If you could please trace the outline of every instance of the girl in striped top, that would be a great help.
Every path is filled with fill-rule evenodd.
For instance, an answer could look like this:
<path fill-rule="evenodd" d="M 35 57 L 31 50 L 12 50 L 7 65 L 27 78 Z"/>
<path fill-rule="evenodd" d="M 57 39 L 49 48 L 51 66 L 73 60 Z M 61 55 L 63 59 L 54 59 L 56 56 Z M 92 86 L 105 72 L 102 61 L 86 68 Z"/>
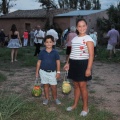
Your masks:
<path fill-rule="evenodd" d="M 80 116 L 85 116 L 87 115 L 89 111 L 88 106 L 88 96 L 87 85 L 87 81 L 91 80 L 92 79 L 91 72 L 94 56 L 94 45 L 93 40 L 90 36 L 86 34 L 87 28 L 87 23 L 85 19 L 79 19 L 76 23 L 77 32 L 78 36 L 74 37 L 71 42 L 72 42 L 71 48 L 72 46 L 71 52 L 66 64 L 65 63 L 64 69 L 67 70 L 68 70 L 68 78 L 73 80 L 74 86 L 74 104 L 66 109 L 68 110 L 66 111 L 71 111 L 76 108 L 81 94 L 82 97 L 83 103 L 82 113 L 81 111 Z"/>

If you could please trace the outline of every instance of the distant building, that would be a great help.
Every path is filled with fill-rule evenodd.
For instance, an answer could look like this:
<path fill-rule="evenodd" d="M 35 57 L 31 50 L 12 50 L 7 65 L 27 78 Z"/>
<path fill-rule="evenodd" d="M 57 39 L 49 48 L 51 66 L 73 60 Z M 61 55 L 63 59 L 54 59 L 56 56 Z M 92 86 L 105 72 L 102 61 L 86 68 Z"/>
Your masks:
<path fill-rule="evenodd" d="M 12 24 L 16 24 L 17 27 L 20 33 L 20 36 L 22 36 L 24 31 L 26 30 L 29 31 L 34 28 L 39 24 L 42 27 L 40 28 L 44 28 L 45 24 L 47 19 L 45 18 L 49 17 L 47 15 L 47 11 L 43 9 L 37 9 L 35 10 L 18 10 L 14 12 L 4 15 L 0 16 L 0 29 L 3 28 L 4 28 L 4 30 L 6 34 L 9 33 L 10 29 Z M 50 13 L 50 20 L 52 20 L 54 16 L 55 15 L 62 13 L 64 13 L 69 11 L 71 10 L 63 9 L 53 9 L 55 10 L 50 10 L 49 15 Z M 54 21 L 50 21 L 52 22 Z"/>
<path fill-rule="evenodd" d="M 73 10 L 75 11 L 66 12 L 68 13 L 59 14 L 54 16 L 54 23 L 58 24 L 63 30 L 71 26 L 75 26 L 76 24 L 76 19 L 81 18 L 87 19 L 86 20 L 88 24 L 88 32 L 93 26 L 96 31 L 97 29 L 97 24 L 96 26 L 97 22 L 98 17 L 99 18 L 104 18 L 102 17 L 107 18 L 108 18 L 108 16 L 106 12 L 108 11 L 105 10 Z"/>
<path fill-rule="evenodd" d="M 0 16 L 0 29 L 3 28 L 6 34 L 8 34 L 10 30 L 12 24 L 16 24 L 17 27 L 20 33 L 20 36 L 22 36 L 24 31 L 26 30 L 30 31 L 31 29 L 35 28 L 38 24 L 42 26 L 40 27 L 44 29 L 45 24 L 48 16 L 47 11 L 43 9 L 37 9 L 35 10 L 18 10 L 14 12 L 4 15 Z M 93 28 L 97 29 L 96 24 L 97 23 L 96 21 L 98 17 L 101 18 L 107 18 L 106 10 L 77 10 L 69 9 L 71 10 L 65 9 L 54 9 L 49 11 L 50 20 L 51 24 L 53 22 L 59 27 L 63 30 L 67 28 L 76 24 L 76 19 L 80 17 L 82 17 L 86 19 L 88 23 L 88 31 L 91 27 L 95 27 Z"/>

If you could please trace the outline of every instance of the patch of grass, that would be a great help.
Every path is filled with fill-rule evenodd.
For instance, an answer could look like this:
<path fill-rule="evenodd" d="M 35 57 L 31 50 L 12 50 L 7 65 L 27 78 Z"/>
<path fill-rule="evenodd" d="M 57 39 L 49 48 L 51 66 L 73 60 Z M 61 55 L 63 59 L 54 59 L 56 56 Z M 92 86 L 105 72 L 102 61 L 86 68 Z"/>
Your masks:
<path fill-rule="evenodd" d="M 20 110 L 20 109 L 24 104 L 24 100 L 23 102 L 20 98 L 20 96 L 14 95 L 12 94 L 8 96 L 4 96 L 4 93 L 2 93 L 0 97 L 0 106 L 1 120 L 10 120 L 12 115 L 13 115 Z"/>
<path fill-rule="evenodd" d="M 22 105 L 22 109 L 18 112 L 20 113 L 15 114 L 12 118 L 14 120 L 48 120 L 46 119 L 51 120 L 57 120 L 57 112 L 53 111 L 48 111 L 45 106 L 42 105 L 34 102 L 30 102 L 28 101 L 23 107 Z"/>
<path fill-rule="evenodd" d="M 80 115 L 79 115 L 82 110 L 82 104 L 80 101 L 77 108 L 71 112 L 68 112 L 64 109 L 67 109 L 65 108 L 72 105 L 72 101 L 68 98 L 69 99 L 65 98 L 67 99 L 63 99 L 62 103 L 63 101 L 64 105 L 59 107 L 61 109 L 62 113 L 60 114 L 64 113 L 63 116 L 68 116 L 71 118 L 65 120 L 113 120 L 113 116 L 114 118 L 113 114 L 107 111 L 103 110 L 99 110 L 94 106 L 96 105 L 90 104 L 89 109 L 90 111 L 87 117 L 83 118 L 85 117 L 80 117 Z"/>
<path fill-rule="evenodd" d="M 0 82 L 2 82 L 6 80 L 7 80 L 7 78 L 4 74 L 0 73 Z"/>
<path fill-rule="evenodd" d="M 33 56 L 35 48 L 33 47 L 23 47 L 19 49 L 18 50 L 18 58 L 17 56 L 18 61 L 13 63 L 10 62 L 10 58 L 11 50 L 5 47 L 4 48 L 0 48 L 1 53 L 0 54 L 0 62 L 1 60 L 0 65 L 1 69 L 5 69 L 4 70 L 8 69 L 26 67 L 31 67 L 36 66 L 37 61 L 37 57 Z"/>
<path fill-rule="evenodd" d="M 120 63 L 120 51 L 116 51 L 116 57 L 113 56 L 111 60 L 108 59 L 108 56 L 109 54 L 106 48 L 106 46 L 99 46 L 97 49 L 97 58 L 96 56 L 95 60 L 100 60 L 98 61 L 110 63 L 114 62 L 117 63 L 115 62 Z"/>

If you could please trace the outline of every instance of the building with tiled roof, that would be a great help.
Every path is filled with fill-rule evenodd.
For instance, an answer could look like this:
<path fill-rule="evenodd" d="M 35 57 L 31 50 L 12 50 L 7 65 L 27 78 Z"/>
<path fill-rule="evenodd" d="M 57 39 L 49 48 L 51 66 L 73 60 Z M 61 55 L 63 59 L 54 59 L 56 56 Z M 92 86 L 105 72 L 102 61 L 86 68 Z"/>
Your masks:
<path fill-rule="evenodd" d="M 18 10 L 14 12 L 12 12 L 8 14 L 0 16 L 0 29 L 3 28 L 6 34 L 8 34 L 10 30 L 12 24 L 16 24 L 17 27 L 20 33 L 20 36 L 22 36 L 23 32 L 27 29 L 29 31 L 34 28 L 39 24 L 42 27 L 40 28 L 44 28 L 48 15 L 46 10 L 44 9 L 37 9 L 33 10 Z M 49 10 L 49 16 L 51 24 L 54 21 L 52 21 L 54 16 L 61 13 L 64 13 L 72 10 L 64 9 L 55 9 L 53 10 Z"/>
<path fill-rule="evenodd" d="M 20 32 L 20 36 L 22 36 L 24 31 L 27 29 L 29 31 L 34 28 L 39 24 L 41 27 L 42 28 L 44 29 L 47 18 L 48 16 L 50 19 L 50 24 L 54 22 L 55 26 L 56 24 L 57 28 L 59 28 L 63 30 L 71 26 L 75 26 L 76 24 L 76 19 L 80 18 L 81 17 L 85 18 L 88 24 L 88 31 L 89 33 L 89 29 L 93 27 L 97 30 L 97 19 L 100 18 L 107 18 L 106 10 L 74 10 L 62 9 L 58 9 L 50 10 L 48 15 L 46 10 L 42 9 L 38 9 L 34 10 L 18 10 L 14 12 L 4 15 L 0 16 L 0 29 L 4 29 L 5 33 L 8 34 L 10 30 L 12 24 L 16 24 L 17 27 L 19 32 Z"/>

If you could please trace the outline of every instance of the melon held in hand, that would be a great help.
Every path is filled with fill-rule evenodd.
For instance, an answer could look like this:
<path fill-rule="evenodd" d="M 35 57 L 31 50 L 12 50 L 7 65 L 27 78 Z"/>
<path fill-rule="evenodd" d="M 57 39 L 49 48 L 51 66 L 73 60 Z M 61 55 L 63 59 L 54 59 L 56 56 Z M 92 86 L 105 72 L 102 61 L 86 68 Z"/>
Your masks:
<path fill-rule="evenodd" d="M 32 90 L 32 95 L 36 97 L 37 97 L 41 96 L 42 92 L 42 90 L 40 86 L 39 85 L 35 85 Z"/>
<path fill-rule="evenodd" d="M 71 90 L 71 86 L 69 81 L 64 81 L 62 85 L 62 91 L 63 93 L 68 94 Z"/>

